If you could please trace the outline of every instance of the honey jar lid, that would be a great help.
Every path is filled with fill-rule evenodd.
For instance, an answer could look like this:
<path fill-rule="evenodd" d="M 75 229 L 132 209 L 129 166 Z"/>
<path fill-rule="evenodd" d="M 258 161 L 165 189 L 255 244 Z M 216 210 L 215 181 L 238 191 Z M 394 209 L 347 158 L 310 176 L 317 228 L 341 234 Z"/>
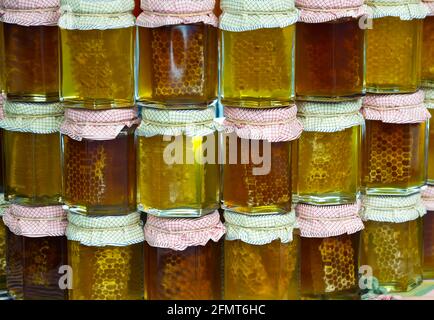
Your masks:
<path fill-rule="evenodd" d="M 280 240 L 283 243 L 288 243 L 293 241 L 293 230 L 296 226 L 296 218 L 294 210 L 285 214 L 259 215 L 251 215 L 241 214 L 227 210 L 226 210 L 224 214 L 226 230 L 226 234 L 225 239 L 229 241 L 236 240 L 240 240 L 246 243 L 254 245 L 263 245 L 268 244 L 276 240 Z"/>
<path fill-rule="evenodd" d="M 3 193 L 1 193 L 0 196 L 0 218 L 4 215 L 5 211 L 9 206 L 9 203 L 6 201 Z"/>
<path fill-rule="evenodd" d="M 299 16 L 298 11 L 295 7 L 294 0 L 270 0 L 266 1 L 250 0 L 221 0 L 221 5 L 222 13 L 220 17 L 220 29 L 233 32 L 239 32 L 255 30 L 265 28 L 284 28 L 294 24 L 297 22 Z"/>
<path fill-rule="evenodd" d="M 83 139 L 96 140 L 114 140 L 125 127 L 131 128 L 131 127 L 140 123 L 137 108 L 112 109 L 104 110 L 94 110 L 72 109 L 69 108 L 65 110 L 65 118 L 60 128 L 61 133 L 68 136 L 72 139 L 79 141 Z"/>
<path fill-rule="evenodd" d="M 153 247 L 163 248 L 167 248 L 172 250 L 181 251 L 193 246 L 204 246 L 210 241 L 218 242 L 225 233 L 225 228 L 223 224 L 220 220 L 220 216 L 217 210 L 215 212 L 199 218 L 164 218 L 148 215 L 146 223 L 144 227 L 145 239 L 148 244 Z"/>
<path fill-rule="evenodd" d="M 426 214 L 426 209 L 422 201 L 420 192 L 409 196 L 364 196 L 362 202 L 361 216 L 364 221 L 391 222 L 392 223 L 401 223 L 414 220 Z"/>
<path fill-rule="evenodd" d="M 64 236 L 67 224 L 66 213 L 61 206 L 28 207 L 15 204 L 11 204 L 5 211 L 3 218 L 4 223 L 9 229 L 13 233 L 20 236 L 33 237 L 47 237 Z"/>
<path fill-rule="evenodd" d="M 63 120 L 64 111 L 63 106 L 59 103 L 29 103 L 13 102 L 6 100 L 3 107 L 4 118 L 0 118 L 0 127 L 6 130 L 20 132 L 24 132 L 40 134 L 47 134 L 59 132 L 60 125 Z"/>
<path fill-rule="evenodd" d="M 432 16 L 434 15 L 434 0 L 424 0 L 424 5 L 428 8 L 429 14 L 427 15 Z"/>
<path fill-rule="evenodd" d="M 353 204 L 330 206 L 319 206 L 304 204 L 298 204 L 296 207 L 296 211 L 298 218 L 298 223 L 302 237 L 313 238 L 319 238 L 332 237 L 347 234 L 353 234 L 365 228 L 359 215 L 360 205 L 358 202 Z"/>
<path fill-rule="evenodd" d="M 80 242 L 82 245 L 99 247 L 106 246 L 126 246 L 138 243 L 143 242 L 144 238 L 142 222 L 140 218 L 140 214 L 136 212 L 127 215 L 119 216 L 87 216 L 68 212 L 68 225 L 66 231 L 66 235 L 68 240 Z"/>
<path fill-rule="evenodd" d="M 141 27 L 154 28 L 168 25 L 202 23 L 216 27 L 218 26 L 218 20 L 213 12 L 215 7 L 215 0 L 204 0 L 200 1 L 194 0 L 179 0 L 175 1 L 161 0 L 141 0 L 141 9 L 144 11 L 138 16 L 136 24 Z"/>
<path fill-rule="evenodd" d="M 421 192 L 422 200 L 428 212 L 429 211 L 434 211 L 434 186 L 429 185 Z"/>
<path fill-rule="evenodd" d="M 297 102 L 298 112 L 297 116 L 303 126 L 304 131 L 315 132 L 338 132 L 356 126 L 360 126 L 364 124 L 364 119 L 360 111 L 362 104 L 362 100 L 360 99 L 344 102 Z"/>
<path fill-rule="evenodd" d="M 303 130 L 301 123 L 297 118 L 297 107 L 293 105 L 282 108 L 260 109 L 237 108 L 225 107 L 224 112 L 225 119 L 224 122 L 224 131 L 227 133 L 236 133 L 238 137 L 243 139 L 266 140 L 270 142 L 278 142 L 295 140 L 299 138 Z"/>
<path fill-rule="evenodd" d="M 344 0 L 340 1 L 332 0 L 295 0 L 296 6 L 300 11 L 300 17 L 299 21 L 307 23 L 322 23 L 337 20 L 343 18 L 358 18 L 367 14 L 367 8 L 364 4 L 364 0 Z"/>
<path fill-rule="evenodd" d="M 398 17 L 402 20 L 424 19 L 429 13 L 428 7 L 422 3 L 422 0 L 368 0 L 366 2 L 369 7 L 368 15 L 374 19 L 386 17 Z"/>
<path fill-rule="evenodd" d="M 3 16 L 2 21 L 11 24 L 16 24 L 24 26 L 56 26 L 59 19 L 60 13 L 59 11 L 60 0 L 46 0 L 42 1 L 26 0 L 2 0 Z"/>
<path fill-rule="evenodd" d="M 406 123 L 421 123 L 427 121 L 431 116 L 424 102 L 425 94 L 422 89 L 412 94 L 380 95 L 367 95 L 364 99 L 362 113 L 366 120 L 374 120 L 381 121 L 385 123 L 405 124 Z"/>
<path fill-rule="evenodd" d="M 423 90 L 425 93 L 425 107 L 429 109 L 434 109 L 434 88 L 423 88 Z"/>
<path fill-rule="evenodd" d="M 209 107 L 209 108 L 198 110 L 173 110 L 146 108 L 142 108 L 142 121 L 136 132 L 137 135 L 146 137 L 150 137 L 158 135 L 175 136 L 183 135 L 190 136 L 206 136 L 212 134 L 221 127 L 215 120 L 216 111 L 215 107 Z"/>
<path fill-rule="evenodd" d="M 132 12 L 135 6 L 134 0 L 91 0 L 62 0 L 61 9 L 61 16 L 59 20 L 59 27 L 63 29 L 76 30 L 98 30 L 115 29 L 133 27 L 135 24 L 135 17 Z"/>

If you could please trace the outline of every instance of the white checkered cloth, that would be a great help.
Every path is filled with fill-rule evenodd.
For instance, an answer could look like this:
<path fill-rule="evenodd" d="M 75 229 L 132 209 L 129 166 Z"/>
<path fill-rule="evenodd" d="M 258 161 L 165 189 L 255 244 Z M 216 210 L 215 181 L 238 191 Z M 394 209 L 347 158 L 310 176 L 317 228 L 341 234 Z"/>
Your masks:
<path fill-rule="evenodd" d="M 366 120 L 374 120 L 381 121 L 385 123 L 405 124 L 408 123 L 421 123 L 427 121 L 431 116 L 424 102 L 425 94 L 423 90 L 420 90 L 413 94 L 381 95 L 368 95 L 364 98 L 362 112 Z"/>
<path fill-rule="evenodd" d="M 362 115 L 359 111 L 362 105 L 362 99 L 352 101 L 335 103 L 321 102 L 297 102 L 298 112 L 297 116 L 303 126 L 304 131 L 315 132 L 338 132 L 356 126 L 364 125 L 364 119 Z"/>
<path fill-rule="evenodd" d="M 99 247 L 108 246 L 114 246 L 121 247 L 143 242 L 144 238 L 142 222 L 140 218 L 140 214 L 137 212 L 122 216 L 87 216 L 68 212 L 68 225 L 66 231 L 66 235 L 68 240 L 80 242 L 82 245 Z"/>
<path fill-rule="evenodd" d="M 300 17 L 299 21 L 307 23 L 322 23 L 349 17 L 354 18 L 358 18 L 367 14 L 367 8 L 364 4 L 364 0 L 338 0 L 340 1 L 332 0 L 296 0 L 296 6 L 300 11 Z"/>
<path fill-rule="evenodd" d="M 362 205 L 361 216 L 364 221 L 391 222 L 392 223 L 401 223 L 414 220 L 426 214 L 426 209 L 422 201 L 420 193 L 408 196 L 364 196 L 362 200 Z"/>
<path fill-rule="evenodd" d="M 429 109 L 434 109 L 434 88 L 423 88 L 423 90 L 425 93 L 425 107 Z"/>
<path fill-rule="evenodd" d="M 302 237 L 313 238 L 321 238 L 332 237 L 347 234 L 353 234 L 365 228 L 359 214 L 360 206 L 359 202 L 354 204 L 330 206 L 317 206 L 305 204 L 298 204 L 296 207 L 296 211 L 298 219 L 298 224 L 300 231 Z"/>
<path fill-rule="evenodd" d="M 221 0 L 221 5 L 222 13 L 220 17 L 220 29 L 227 31 L 238 32 L 255 30 L 265 28 L 283 28 L 296 23 L 298 19 L 299 14 L 294 4 L 294 0 Z"/>
<path fill-rule="evenodd" d="M 218 19 L 213 12 L 215 5 L 215 0 L 203 0 L 199 1 L 195 0 L 141 0 L 141 6 L 142 12 L 137 19 L 136 24 L 141 27 L 154 28 L 167 25 L 184 24 L 202 23 L 218 27 Z"/>
<path fill-rule="evenodd" d="M 429 12 L 429 16 L 433 16 L 434 14 L 434 0 L 424 0 L 424 4 L 427 8 Z"/>
<path fill-rule="evenodd" d="M 222 238 L 225 233 L 225 228 L 220 219 L 220 214 L 216 211 L 215 212 L 199 218 L 162 218 L 151 215 L 148 215 L 144 230 L 146 242 L 152 247 L 165 248 L 178 251 L 182 251 L 189 247 L 196 246 L 204 246 L 210 241 L 218 242 Z"/>
<path fill-rule="evenodd" d="M 4 215 L 5 211 L 9 206 L 9 202 L 6 201 L 4 197 L 4 194 L 2 193 L 0 193 L 0 220 L 3 215 Z"/>
<path fill-rule="evenodd" d="M 142 108 L 142 121 L 136 132 L 137 136 L 150 137 L 158 135 L 174 136 L 185 135 L 190 137 L 199 136 L 207 136 L 221 129 L 221 126 L 215 120 L 215 107 L 211 107 L 201 110 L 170 110 L 146 108 Z"/>
<path fill-rule="evenodd" d="M 61 0 L 61 16 L 59 20 L 59 27 L 63 29 L 78 30 L 101 30 L 127 28 L 135 25 L 135 17 L 132 12 L 135 5 L 134 0 Z"/>
<path fill-rule="evenodd" d="M 280 240 L 283 243 L 289 243 L 293 241 L 293 229 L 295 228 L 296 220 L 295 211 L 285 214 L 254 216 L 236 213 L 226 210 L 224 214 L 226 231 L 225 239 L 229 241 L 235 240 L 239 240 L 252 245 L 263 245 L 268 244 L 276 240 Z"/>
<path fill-rule="evenodd" d="M 434 211 L 434 186 L 427 186 L 427 188 L 421 192 L 422 200 L 428 212 L 429 211 Z"/>
<path fill-rule="evenodd" d="M 3 13 L 3 22 L 25 26 L 56 26 L 60 16 L 59 7 L 59 0 L 2 0 L 1 6 Z"/>
<path fill-rule="evenodd" d="M 41 134 L 47 134 L 59 132 L 60 126 L 63 120 L 63 116 L 64 110 L 60 103 L 23 103 L 6 101 L 3 108 L 4 110 L 4 118 L 0 120 L 0 128 L 11 131 Z"/>
<path fill-rule="evenodd" d="M 0 92 L 0 120 L 4 119 L 4 106 L 5 98 Z"/>
<path fill-rule="evenodd" d="M 423 4 L 421 0 L 367 0 L 366 2 L 369 7 L 368 10 L 368 15 L 374 19 L 386 17 L 398 17 L 402 20 L 424 19 L 430 12 L 427 6 Z"/>

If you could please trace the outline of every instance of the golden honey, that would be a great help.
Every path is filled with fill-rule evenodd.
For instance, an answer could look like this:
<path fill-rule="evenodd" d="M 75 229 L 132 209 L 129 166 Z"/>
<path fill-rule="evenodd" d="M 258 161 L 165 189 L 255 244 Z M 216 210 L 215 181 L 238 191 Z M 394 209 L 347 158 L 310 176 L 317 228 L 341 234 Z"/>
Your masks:
<path fill-rule="evenodd" d="M 270 28 L 241 32 L 222 31 L 221 90 L 222 105 L 236 107 L 265 108 L 287 106 L 294 98 L 294 57 L 295 25 L 291 25 L 284 28 Z"/>
<path fill-rule="evenodd" d="M 68 106 L 90 109 L 103 109 L 125 107 L 131 107 L 134 103 L 134 52 L 135 30 L 133 26 L 128 28 L 100 30 L 73 30 L 61 29 L 61 47 L 62 53 L 61 78 L 61 93 L 64 103 Z"/>
<path fill-rule="evenodd" d="M 366 86 L 368 92 L 377 93 L 411 93 L 416 91 L 419 87 L 421 83 L 421 60 L 422 38 L 422 20 L 413 20 L 405 21 L 395 17 L 386 17 L 373 20 L 373 28 L 367 30 L 367 38 L 366 42 L 367 50 L 366 75 Z"/>
<path fill-rule="evenodd" d="M 3 22 L 0 21 L 0 69 L 0 94 L 4 94 L 5 92 L 5 64 L 4 53 L 5 55 L 4 46 L 4 26 Z"/>
<path fill-rule="evenodd" d="M 423 256 L 423 279 L 434 279 L 434 211 L 429 211 L 423 218 L 423 243 L 424 247 Z"/>
<path fill-rule="evenodd" d="M 429 126 L 428 151 L 427 172 L 427 183 L 431 185 L 434 184 L 434 109 L 428 109 L 431 115 L 431 117 L 429 121 Z"/>
<path fill-rule="evenodd" d="M 429 86 L 434 87 L 434 16 L 427 16 L 423 23 L 423 37 L 422 60 L 422 84 L 425 86 Z"/>

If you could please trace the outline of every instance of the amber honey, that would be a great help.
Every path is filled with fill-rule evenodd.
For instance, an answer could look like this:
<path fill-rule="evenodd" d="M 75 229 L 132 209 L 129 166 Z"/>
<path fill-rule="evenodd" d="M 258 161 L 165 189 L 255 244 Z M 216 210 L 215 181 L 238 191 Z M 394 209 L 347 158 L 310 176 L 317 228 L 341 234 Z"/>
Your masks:
<path fill-rule="evenodd" d="M 134 27 L 127 28 L 100 30 L 71 30 L 61 29 L 62 68 L 61 72 L 62 78 L 61 93 L 65 104 L 75 107 L 90 109 L 104 109 L 120 107 L 131 107 L 134 103 L 134 44 L 135 38 Z"/>
<path fill-rule="evenodd" d="M 221 92 L 222 102 L 225 106 L 240 107 L 263 108 L 287 106 L 294 98 L 294 58 L 295 24 L 284 28 L 272 28 L 241 32 L 222 31 L 222 39 Z"/>
<path fill-rule="evenodd" d="M 422 82 L 424 86 L 429 86 L 434 87 L 434 16 L 429 16 L 424 20 L 423 29 L 423 37 L 422 60 Z"/>
<path fill-rule="evenodd" d="M 2 217 L 0 214 L 0 292 L 4 290 L 6 290 L 6 227 L 3 222 Z"/>
<path fill-rule="evenodd" d="M 333 132 L 303 132 L 299 141 L 298 154 L 299 152 L 298 173 L 298 194 L 301 202 L 316 204 L 336 204 L 353 203 L 356 199 L 356 195 L 359 190 L 360 180 L 359 168 L 360 168 L 360 151 L 361 130 L 360 126 L 355 126 L 341 131 Z"/>
<path fill-rule="evenodd" d="M 58 64 L 59 56 L 58 44 L 59 30 L 57 26 L 23 26 L 15 24 L 4 23 L 5 72 L 5 83 L 7 96 L 9 100 L 20 101 L 33 101 L 38 102 L 59 101 L 59 87 Z"/>
<path fill-rule="evenodd" d="M 421 69 L 422 29 L 422 20 L 413 20 L 405 21 L 395 17 L 386 17 L 373 20 L 373 28 L 367 30 L 367 43 L 366 84 L 368 92 L 377 93 L 411 93 L 416 91 L 420 85 Z"/>
<path fill-rule="evenodd" d="M 0 60 L 0 94 L 4 94 L 5 92 L 5 64 L 4 53 L 5 55 L 4 46 L 4 26 L 3 22 L 0 21 L 0 57 L 2 57 Z"/>
<path fill-rule="evenodd" d="M 266 142 L 269 146 L 269 150 L 264 147 L 264 140 L 257 141 L 257 148 L 252 141 L 237 138 L 237 157 L 236 162 L 232 163 L 231 159 L 230 140 L 226 140 L 228 150 L 224 167 L 223 182 L 223 198 L 224 208 L 241 213 L 256 214 L 261 214 L 284 213 L 291 211 L 292 193 L 291 146 L 291 142 L 275 142 L 270 144 Z M 251 154 L 258 153 L 264 157 L 262 164 L 255 164 Z"/>
<path fill-rule="evenodd" d="M 351 235 L 345 234 L 339 236 L 323 238 L 302 238 L 301 243 L 301 290 L 302 298 L 307 299 L 358 299 L 358 259 L 360 240 L 360 233 L 356 233 Z"/>
<path fill-rule="evenodd" d="M 3 149 L 4 139 L 4 131 L 1 127 L 0 130 L 0 193 L 4 193 L 4 184 L 5 180 L 4 175 L 4 153 Z"/>
<path fill-rule="evenodd" d="M 424 247 L 423 256 L 423 279 L 434 279 L 434 211 L 428 211 L 428 214 L 423 217 L 423 243 Z"/>
<path fill-rule="evenodd" d="M 366 132 L 363 147 L 362 183 L 367 193 L 374 194 L 410 194 L 416 192 L 420 187 L 424 185 L 426 176 L 426 123 L 410 124 L 394 124 L 377 121 L 368 120 L 366 123 Z"/>
<path fill-rule="evenodd" d="M 298 99 L 310 100 L 339 101 L 350 99 L 362 94 L 364 90 L 364 30 L 359 27 L 358 19 L 346 18 L 324 23 L 298 23 L 296 31 L 297 36 L 296 57 L 296 92 Z"/>
<path fill-rule="evenodd" d="M 202 23 L 192 24 L 172 25 L 155 28 L 138 27 L 139 35 L 140 59 L 138 75 L 138 100 L 148 106 L 167 108 L 205 108 L 216 100 L 217 96 L 218 66 L 218 43 L 217 28 Z"/>
<path fill-rule="evenodd" d="M 429 135 L 428 152 L 427 171 L 427 183 L 431 185 L 434 184 L 434 109 L 429 109 L 429 111 L 431 115 L 431 117 L 429 121 Z"/>
<path fill-rule="evenodd" d="M 279 239 L 268 244 L 262 245 L 253 245 L 239 240 L 229 241 L 225 241 L 224 260 L 225 270 L 224 299 L 229 300 L 295 300 L 299 299 L 299 257 L 299 237 L 297 236 L 289 243 L 281 243 Z"/>
<path fill-rule="evenodd" d="M 221 266 L 222 242 L 217 243 L 210 241 L 204 246 L 196 246 L 190 247 L 182 251 L 178 251 L 170 249 L 158 248 L 145 245 L 145 298 L 151 300 L 222 300 L 222 270 Z"/>
<path fill-rule="evenodd" d="M 361 264 L 368 265 L 372 268 L 372 276 L 378 279 L 380 285 L 391 292 L 399 292 L 408 291 L 420 284 L 422 281 L 422 232 L 421 219 L 400 223 L 381 222 L 371 221 L 365 222 L 365 228 L 362 234 L 361 259 Z"/>
<path fill-rule="evenodd" d="M 92 215 L 117 215 L 130 213 L 136 211 L 136 156 L 134 132 L 135 127 L 123 130 L 115 140 L 88 140 L 76 141 L 65 135 L 63 137 L 63 186 L 64 190 L 63 195 L 65 204 L 74 212 Z"/>
<path fill-rule="evenodd" d="M 5 198 L 9 201 L 20 204 L 33 205 L 50 205 L 59 203 L 61 196 L 61 162 L 60 133 L 44 134 L 39 134 L 10 131 L 4 130 L 5 173 Z"/>

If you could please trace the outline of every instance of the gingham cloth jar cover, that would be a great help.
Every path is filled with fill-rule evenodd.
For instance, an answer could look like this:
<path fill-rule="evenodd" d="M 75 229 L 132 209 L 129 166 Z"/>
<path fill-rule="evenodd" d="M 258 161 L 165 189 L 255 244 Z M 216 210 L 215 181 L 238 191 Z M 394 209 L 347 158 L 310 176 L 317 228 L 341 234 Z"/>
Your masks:
<path fill-rule="evenodd" d="M 428 109 L 434 109 L 434 88 L 423 88 L 423 90 L 425 94 L 425 107 Z"/>
<path fill-rule="evenodd" d="M 342 0 L 338 1 L 334 0 L 296 0 L 296 6 L 300 12 L 300 17 L 298 21 L 308 23 L 322 23 L 340 19 L 343 18 L 358 18 L 367 14 L 367 10 L 363 0 Z"/>
<path fill-rule="evenodd" d="M 303 130 L 303 127 L 297 117 L 297 107 L 295 105 L 282 108 L 266 109 L 224 108 L 224 114 L 225 118 L 223 123 L 225 133 L 235 133 L 240 139 L 265 140 L 272 142 L 292 141 L 299 138 Z"/>
<path fill-rule="evenodd" d="M 434 15 L 434 0 L 424 0 L 423 3 L 428 9 L 429 10 L 429 14 L 427 15 L 432 16 Z"/>
<path fill-rule="evenodd" d="M 421 90 L 413 94 L 385 95 L 369 95 L 364 98 L 362 112 L 366 120 L 372 120 L 381 121 L 384 123 L 403 124 L 416 123 L 421 123 L 427 121 L 431 116 L 424 102 L 425 95 L 423 91 Z"/>
<path fill-rule="evenodd" d="M 295 5 L 294 0 L 221 0 L 220 7 L 221 5 L 222 12 L 219 25 L 220 29 L 227 31 L 238 32 L 249 31 L 266 28 L 283 28 L 296 23 L 299 15 Z"/>
<path fill-rule="evenodd" d="M 216 27 L 218 26 L 218 20 L 213 11 L 215 7 L 215 0 L 204 0 L 200 1 L 194 0 L 141 0 L 141 6 L 142 12 L 137 19 L 136 24 L 141 27 L 151 28 L 155 28 L 167 25 L 186 24 L 202 23 Z"/>
<path fill-rule="evenodd" d="M 427 188 L 423 190 L 422 190 L 421 194 L 423 203 L 424 204 L 427 211 L 434 211 L 434 186 L 427 186 Z"/>
<path fill-rule="evenodd" d="M 386 17 L 398 17 L 402 20 L 424 19 L 429 13 L 428 7 L 424 5 L 421 0 L 366 0 L 366 4 L 368 5 L 368 15 L 372 18 L 376 19 Z"/>
<path fill-rule="evenodd" d="M 298 204 L 296 207 L 297 221 L 300 231 L 301 237 L 312 238 L 323 238 L 339 236 L 346 234 L 351 235 L 364 229 L 363 223 L 359 215 L 360 205 L 358 202 L 353 204 L 332 206 L 316 206 L 304 204 Z"/>
<path fill-rule="evenodd" d="M 128 215 L 120 216 L 106 216 L 102 217 L 90 216 L 86 216 L 69 212 L 68 215 L 68 225 L 66 231 L 67 240 L 76 241 L 83 245 L 95 247 L 114 246 L 118 247 L 127 246 L 143 242 L 144 241 L 143 226 L 140 218 L 140 214 L 136 212 Z"/>
<path fill-rule="evenodd" d="M 113 109 L 97 111 L 93 110 L 80 110 L 67 108 L 65 112 L 65 119 L 60 128 L 60 132 L 75 140 L 80 141 L 84 139 L 93 140 L 112 140 L 116 138 L 122 130 L 126 127 L 130 128 L 134 125 L 139 124 L 140 120 L 137 116 L 138 112 L 136 108 L 126 109 Z"/>
<path fill-rule="evenodd" d="M 218 130 L 220 130 L 220 125 L 214 121 L 215 113 L 215 107 L 211 107 L 201 110 L 165 110 L 146 108 L 142 108 L 142 122 L 136 131 L 136 135 L 146 137 L 152 137 L 158 135 L 175 136 L 184 135 L 192 137 L 195 136 L 206 136 L 212 134 Z"/>
<path fill-rule="evenodd" d="M 39 134 L 49 134 L 58 132 L 64 116 L 64 110 L 60 103 L 50 103 L 46 104 L 34 103 L 27 103 L 11 102 L 6 100 L 3 108 L 4 116 L 3 120 L 0 117 L 0 127 L 6 130 L 19 132 L 23 132 Z"/>
<path fill-rule="evenodd" d="M 144 228 L 145 240 L 151 247 L 164 248 L 179 251 L 183 251 L 189 247 L 198 246 L 204 246 L 210 241 L 218 242 L 225 233 L 225 228 L 220 219 L 220 214 L 216 211 L 202 217 L 193 219 L 185 218 L 162 218 L 150 215 L 147 216 L 147 220 Z"/>
<path fill-rule="evenodd" d="M 135 25 L 135 18 L 132 13 L 135 4 L 133 0 L 91 0 L 61 0 L 61 16 L 59 20 L 59 27 L 63 29 L 74 30 L 101 30 L 127 28 Z"/>
<path fill-rule="evenodd" d="M 3 22 L 11 24 L 16 24 L 24 26 L 56 26 L 60 16 L 59 8 L 60 4 L 60 0 L 3 0 L 2 5 L 4 13 L 3 18 Z"/>
<path fill-rule="evenodd" d="M 360 111 L 362 104 L 362 99 L 352 101 L 335 103 L 317 102 L 297 102 L 298 112 L 297 116 L 303 126 L 304 131 L 313 132 L 326 132 L 328 133 L 341 131 L 356 126 L 364 125 L 364 119 Z"/>
<path fill-rule="evenodd" d="M 229 241 L 239 240 L 252 245 L 263 245 L 268 244 L 276 240 L 280 240 L 281 243 L 289 243 L 293 241 L 293 231 L 296 227 L 296 221 L 295 210 L 291 211 L 290 213 L 278 215 L 273 215 L 251 216 L 237 213 L 226 210 L 224 213 L 226 232 L 225 239 Z"/>
<path fill-rule="evenodd" d="M 51 237 L 64 236 L 67 225 L 66 212 L 60 206 L 29 207 L 13 204 L 5 211 L 3 218 L 4 223 L 14 235 L 37 238 L 38 237 Z"/>

